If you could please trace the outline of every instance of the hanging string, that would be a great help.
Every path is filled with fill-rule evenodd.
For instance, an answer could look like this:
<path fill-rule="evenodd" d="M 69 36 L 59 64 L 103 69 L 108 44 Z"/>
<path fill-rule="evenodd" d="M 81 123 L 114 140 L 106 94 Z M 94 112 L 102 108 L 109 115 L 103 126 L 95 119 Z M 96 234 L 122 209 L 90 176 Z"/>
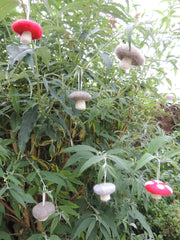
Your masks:
<path fill-rule="evenodd" d="M 159 182 L 160 176 L 160 167 L 161 163 L 160 159 L 156 159 L 158 160 L 158 164 L 157 175 L 157 179 Z"/>
<path fill-rule="evenodd" d="M 80 85 L 80 89 L 82 92 L 83 79 L 83 69 L 81 69 L 81 74 Z"/>
<path fill-rule="evenodd" d="M 104 158 L 105 162 L 103 166 L 104 170 L 104 183 L 106 183 L 107 171 L 107 162 L 106 157 Z"/>
<path fill-rule="evenodd" d="M 30 10 L 30 0 L 27 0 L 27 7 L 26 20 L 29 20 Z"/>
<path fill-rule="evenodd" d="M 45 202 L 46 196 L 44 185 L 43 187 L 43 191 L 42 198 L 42 202 L 43 204 L 41 205 L 45 206 Z"/>
<path fill-rule="evenodd" d="M 78 91 L 80 91 L 80 87 L 81 83 L 80 78 L 80 72 L 78 70 Z"/>

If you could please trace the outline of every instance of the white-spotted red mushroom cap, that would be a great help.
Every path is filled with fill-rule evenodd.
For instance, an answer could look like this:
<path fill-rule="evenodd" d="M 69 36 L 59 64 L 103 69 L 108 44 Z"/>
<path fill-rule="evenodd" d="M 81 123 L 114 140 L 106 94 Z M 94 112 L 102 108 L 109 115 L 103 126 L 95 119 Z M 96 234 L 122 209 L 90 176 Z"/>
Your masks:
<path fill-rule="evenodd" d="M 143 65 L 145 60 L 143 55 L 141 53 L 136 47 L 132 46 L 131 45 L 131 49 L 129 49 L 129 45 L 125 44 L 123 44 L 118 46 L 117 46 L 115 50 L 115 53 L 117 56 L 121 61 L 121 65 L 120 65 L 122 69 L 126 70 L 126 69 L 130 68 L 131 65 L 138 66 Z"/>
<path fill-rule="evenodd" d="M 98 195 L 100 195 L 100 198 L 101 200 L 106 202 L 106 201 L 110 200 L 110 194 L 114 193 L 116 189 L 116 186 L 112 183 L 103 183 L 99 184 L 96 184 L 93 188 L 94 192 Z"/>
<path fill-rule="evenodd" d="M 55 205 L 51 202 L 45 201 L 44 206 L 42 201 L 41 203 L 40 203 L 34 206 L 32 210 L 32 213 L 34 217 L 35 218 L 40 221 L 44 221 L 47 220 L 48 217 L 54 213 L 55 209 Z"/>
<path fill-rule="evenodd" d="M 69 95 L 69 97 L 70 99 L 76 101 L 76 103 L 75 108 L 79 110 L 85 110 L 86 108 L 86 104 L 85 102 L 90 100 L 91 99 L 91 95 L 87 92 L 83 91 L 75 91 L 73 92 Z"/>
<path fill-rule="evenodd" d="M 158 194 L 156 195 L 164 196 L 171 195 L 173 192 L 172 188 L 165 184 L 164 182 L 156 180 L 150 180 L 146 182 L 145 185 L 146 190 L 153 194 Z"/>

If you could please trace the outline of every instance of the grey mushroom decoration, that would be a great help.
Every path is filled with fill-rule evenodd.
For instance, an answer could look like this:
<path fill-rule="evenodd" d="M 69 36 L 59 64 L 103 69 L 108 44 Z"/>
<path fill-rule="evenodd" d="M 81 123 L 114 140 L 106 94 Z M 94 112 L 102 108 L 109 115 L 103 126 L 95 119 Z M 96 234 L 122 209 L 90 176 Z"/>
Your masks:
<path fill-rule="evenodd" d="M 100 195 L 100 197 L 101 201 L 102 201 L 106 202 L 110 200 L 110 194 L 114 193 L 116 189 L 116 186 L 112 183 L 103 183 L 99 184 L 96 184 L 93 188 L 94 192 L 98 195 Z"/>
<path fill-rule="evenodd" d="M 131 49 L 129 49 L 129 45 L 123 44 L 116 47 L 115 52 L 116 56 L 121 60 L 120 65 L 120 67 L 124 70 L 130 69 L 131 65 L 137 66 L 140 66 L 144 64 L 145 60 L 145 59 L 141 52 L 136 47 L 132 46 L 131 45 Z"/>
<path fill-rule="evenodd" d="M 32 212 L 32 216 L 33 214 L 34 218 L 40 221 L 44 221 L 47 220 L 48 217 L 53 214 L 55 210 L 55 206 L 52 202 L 46 201 L 45 201 L 43 205 L 43 202 L 41 202 L 33 207 Z"/>
<path fill-rule="evenodd" d="M 90 100 L 91 99 L 91 95 L 88 93 L 84 91 L 75 91 L 73 92 L 69 95 L 69 97 L 70 99 L 76 101 L 75 108 L 79 110 L 85 110 L 86 108 L 86 101 Z"/>

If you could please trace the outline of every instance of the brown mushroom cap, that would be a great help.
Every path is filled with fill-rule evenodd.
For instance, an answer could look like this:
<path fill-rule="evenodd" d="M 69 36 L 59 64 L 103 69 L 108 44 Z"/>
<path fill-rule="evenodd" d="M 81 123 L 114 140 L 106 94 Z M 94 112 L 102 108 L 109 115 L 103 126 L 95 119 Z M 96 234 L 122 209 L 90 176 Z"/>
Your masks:
<path fill-rule="evenodd" d="M 131 65 L 139 66 L 144 64 L 145 59 L 144 58 L 144 57 L 139 50 L 135 47 L 131 46 L 131 50 L 129 50 L 129 46 L 125 44 L 121 45 L 120 45 L 116 47 L 115 52 L 115 53 L 120 60 L 123 60 L 125 58 L 130 58 L 132 60 Z"/>
<path fill-rule="evenodd" d="M 40 203 L 34 206 L 32 210 L 32 213 L 34 217 L 35 218 L 40 221 L 45 221 L 48 217 L 54 213 L 55 209 L 55 205 L 51 202 L 45 201 L 44 205 L 43 206 L 43 202 Z"/>
<path fill-rule="evenodd" d="M 73 92 L 69 95 L 69 98 L 72 100 L 79 101 L 77 100 L 82 100 L 87 101 L 91 99 L 91 95 L 88 93 L 84 91 L 75 91 Z"/>

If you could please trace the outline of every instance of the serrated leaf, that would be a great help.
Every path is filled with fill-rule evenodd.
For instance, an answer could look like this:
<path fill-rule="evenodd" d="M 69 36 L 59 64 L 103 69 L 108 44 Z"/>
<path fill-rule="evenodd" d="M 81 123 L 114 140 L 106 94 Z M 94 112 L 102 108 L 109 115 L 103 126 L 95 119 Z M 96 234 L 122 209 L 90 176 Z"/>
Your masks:
<path fill-rule="evenodd" d="M 66 184 L 64 180 L 59 176 L 58 177 L 57 173 L 50 172 L 46 171 L 41 171 L 41 175 L 42 174 L 44 179 L 46 179 L 46 180 L 51 182 L 54 183 L 58 184 L 59 185 L 66 186 Z"/>
<path fill-rule="evenodd" d="M 59 221 L 59 218 L 57 217 L 55 218 L 54 218 L 51 224 L 50 231 L 51 235 L 53 233 Z"/>
<path fill-rule="evenodd" d="M 56 235 L 51 235 L 49 239 L 50 240 L 61 240 L 61 238 Z"/>
<path fill-rule="evenodd" d="M 0 156 L 4 157 L 8 157 L 8 152 L 4 147 L 0 145 Z"/>
<path fill-rule="evenodd" d="M 19 193 L 12 189 L 9 190 L 12 197 L 25 208 L 26 208 L 26 206 L 23 199 L 20 194 L 21 193 Z"/>
<path fill-rule="evenodd" d="M 156 153 L 159 149 L 160 148 L 162 147 L 164 143 L 170 141 L 172 138 L 169 136 L 159 136 L 152 140 L 148 147 L 147 152 L 151 154 L 152 154 Z"/>
<path fill-rule="evenodd" d="M 135 208 L 133 208 L 132 213 L 134 214 L 134 218 L 139 220 L 139 221 L 144 228 L 148 232 L 150 239 L 154 239 L 153 234 L 151 230 L 150 226 L 147 222 L 143 214 L 142 214 Z"/>
<path fill-rule="evenodd" d="M 98 153 L 98 151 L 94 148 L 90 146 L 86 145 L 76 145 L 76 146 L 65 148 L 67 149 L 62 150 L 62 152 L 75 152 L 84 151 L 88 151 L 96 153 Z"/>
<path fill-rule="evenodd" d="M 9 234 L 3 231 L 0 231 L 0 239 L 5 240 L 11 240 L 11 238 Z"/>
<path fill-rule="evenodd" d="M 89 160 L 84 163 L 79 172 L 79 174 L 83 174 L 81 173 L 86 170 L 86 169 L 99 162 L 103 160 L 104 160 L 104 156 L 94 156 L 89 159 Z"/>
<path fill-rule="evenodd" d="M 102 60 L 103 60 L 106 65 L 107 69 L 106 74 L 108 74 L 109 73 L 111 69 L 113 64 L 112 65 L 112 60 L 109 55 L 104 53 L 100 53 L 100 56 Z"/>
<path fill-rule="evenodd" d="M 86 218 L 85 220 L 81 221 L 80 225 L 77 227 L 75 232 L 74 235 L 73 239 L 75 239 L 78 235 L 79 237 L 79 234 L 88 228 L 90 223 L 95 219 L 93 218 Z"/>
<path fill-rule="evenodd" d="M 20 115 L 16 112 L 13 112 L 10 116 L 10 124 L 11 130 L 15 131 L 15 133 L 18 129 L 19 130 L 21 123 L 21 119 Z"/>
<path fill-rule="evenodd" d="M 3 172 L 2 168 L 0 168 L 0 177 L 3 177 L 4 175 L 4 170 Z"/>
<path fill-rule="evenodd" d="M 2 195 L 6 192 L 7 188 L 5 187 L 4 187 L 0 189 L 0 199 Z"/>
<path fill-rule="evenodd" d="M 76 164 L 76 163 L 81 161 L 83 159 L 88 159 L 94 156 L 94 154 L 92 152 L 88 151 L 80 151 L 75 153 L 67 160 L 67 161 L 64 167 L 65 168 L 72 165 Z"/>
<path fill-rule="evenodd" d="M 30 194 L 26 193 L 23 195 L 23 200 L 27 203 L 32 203 L 36 204 L 37 203 Z"/>
<path fill-rule="evenodd" d="M 138 169 L 140 169 L 141 168 L 153 159 L 154 159 L 154 156 L 148 153 L 146 153 L 140 158 L 141 159 L 136 162 L 136 166 L 134 170 L 135 173 Z"/>
<path fill-rule="evenodd" d="M 32 236 L 25 240 L 40 240 L 44 239 L 44 234 L 33 234 Z"/>
<path fill-rule="evenodd" d="M 25 150 L 26 144 L 28 142 L 30 134 L 32 131 L 33 127 L 37 120 L 38 114 L 38 105 L 35 105 L 27 111 L 23 116 L 22 122 L 19 134 L 18 142 L 19 148 L 22 154 L 23 154 Z"/>
<path fill-rule="evenodd" d="M 19 115 L 20 105 L 20 101 L 19 94 L 17 88 L 16 88 L 13 86 L 11 86 L 9 90 L 9 94 L 11 103 L 13 106 L 17 114 L 18 113 Z"/>
<path fill-rule="evenodd" d="M 16 61 L 20 61 L 21 60 L 28 54 L 34 54 L 35 52 L 35 50 L 25 45 L 19 45 L 21 46 L 13 45 L 8 45 L 7 48 L 8 53 L 10 57 L 9 61 L 10 67 L 11 68 L 14 64 Z"/>
<path fill-rule="evenodd" d="M 95 226 L 96 222 L 95 218 L 90 224 L 87 231 L 86 236 L 86 240 L 88 240 L 89 237 Z"/>
<path fill-rule="evenodd" d="M 112 155 L 108 155 L 108 159 L 112 160 L 113 162 L 117 163 L 117 164 L 120 168 L 124 169 L 129 172 L 130 170 L 130 163 L 127 161 L 119 157 Z"/>
<path fill-rule="evenodd" d="M 30 54 L 28 53 L 24 58 L 24 62 L 28 64 L 28 65 L 32 70 L 34 73 L 34 57 Z"/>
<path fill-rule="evenodd" d="M 74 210 L 71 208 L 67 206 L 60 206 L 59 208 L 64 212 L 67 214 L 74 215 L 72 216 L 77 216 L 78 218 L 79 214 L 80 213 L 78 213 Z"/>
<path fill-rule="evenodd" d="M 50 51 L 46 46 L 43 47 L 41 47 L 36 49 L 37 51 L 37 55 L 39 55 L 42 59 L 42 60 L 46 65 L 48 68 L 50 59 L 51 58 Z"/>
<path fill-rule="evenodd" d="M 0 16 L 0 20 L 1 20 L 12 10 L 17 6 L 19 5 L 19 1 L 17 0 L 1 0 L 0 3 L 0 14 L 1 12 Z"/>
<path fill-rule="evenodd" d="M 1 212 L 4 216 L 5 214 L 5 209 L 4 205 L 0 202 L 0 214 Z"/>

